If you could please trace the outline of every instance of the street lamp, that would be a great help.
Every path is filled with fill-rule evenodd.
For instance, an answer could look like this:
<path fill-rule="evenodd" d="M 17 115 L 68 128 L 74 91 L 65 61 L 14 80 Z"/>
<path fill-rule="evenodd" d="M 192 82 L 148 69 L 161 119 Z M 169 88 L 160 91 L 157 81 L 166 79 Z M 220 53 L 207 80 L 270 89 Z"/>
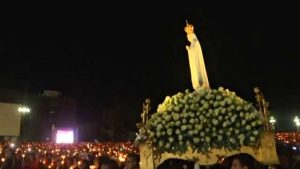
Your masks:
<path fill-rule="evenodd" d="M 23 122 L 24 124 L 24 119 L 23 115 L 29 114 L 31 110 L 30 109 L 29 107 L 25 106 L 21 106 L 18 108 L 18 112 L 22 113 L 21 114 L 21 130 L 20 134 L 21 138 L 24 137 L 24 125 Z"/>
<path fill-rule="evenodd" d="M 294 121 L 296 125 L 297 129 L 298 132 L 299 130 L 300 122 L 300 118 L 299 120 L 298 116 L 295 116 Z"/>
<path fill-rule="evenodd" d="M 18 108 L 18 112 L 23 113 L 21 114 L 25 114 L 30 113 L 31 110 L 29 110 L 31 109 L 25 106 L 22 106 Z"/>
<path fill-rule="evenodd" d="M 275 129 L 275 127 L 276 119 L 272 116 L 271 116 L 269 121 L 272 125 L 272 128 Z"/>

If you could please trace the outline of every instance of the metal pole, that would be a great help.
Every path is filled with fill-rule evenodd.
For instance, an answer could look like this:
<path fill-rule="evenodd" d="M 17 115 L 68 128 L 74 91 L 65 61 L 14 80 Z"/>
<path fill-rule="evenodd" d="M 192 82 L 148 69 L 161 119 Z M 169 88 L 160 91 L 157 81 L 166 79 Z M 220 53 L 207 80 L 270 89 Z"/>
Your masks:
<path fill-rule="evenodd" d="M 21 118 L 20 131 L 20 140 L 23 141 L 24 141 L 24 114 L 25 113 L 21 112 Z"/>

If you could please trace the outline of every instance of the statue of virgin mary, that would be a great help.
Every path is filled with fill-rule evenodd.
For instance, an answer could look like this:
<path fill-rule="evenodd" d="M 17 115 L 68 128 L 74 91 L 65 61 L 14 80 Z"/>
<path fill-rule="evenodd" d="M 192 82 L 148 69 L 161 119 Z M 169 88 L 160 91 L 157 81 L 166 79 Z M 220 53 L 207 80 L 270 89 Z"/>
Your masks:
<path fill-rule="evenodd" d="M 188 52 L 190 69 L 191 73 L 192 87 L 193 85 L 194 90 L 197 90 L 201 88 L 210 88 L 206 70 L 204 60 L 200 43 L 197 38 L 194 32 L 194 28 L 192 24 L 191 26 L 187 21 L 186 26 L 184 29 L 187 34 L 187 38 L 190 43 L 190 46 L 186 46 L 186 48 Z"/>

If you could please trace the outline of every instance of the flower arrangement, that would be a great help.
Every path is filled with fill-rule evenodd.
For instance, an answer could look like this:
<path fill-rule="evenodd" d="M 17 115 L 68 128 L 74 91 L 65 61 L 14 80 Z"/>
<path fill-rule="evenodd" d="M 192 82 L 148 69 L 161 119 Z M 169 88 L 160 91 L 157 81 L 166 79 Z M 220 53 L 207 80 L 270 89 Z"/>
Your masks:
<path fill-rule="evenodd" d="M 172 96 L 167 96 L 162 104 L 158 106 L 157 110 L 146 123 L 144 127 L 145 131 L 139 136 L 138 140 L 150 139 L 156 150 L 160 152 L 183 153 L 190 147 L 194 150 L 203 153 L 208 153 L 211 148 L 224 148 L 230 150 L 236 150 L 244 145 L 251 146 L 256 145 L 259 139 L 261 131 L 263 130 L 263 123 L 260 112 L 256 110 L 252 104 L 242 99 L 233 92 L 220 87 L 217 89 L 202 89 L 190 92 L 187 88 L 183 93 L 180 92 Z"/>

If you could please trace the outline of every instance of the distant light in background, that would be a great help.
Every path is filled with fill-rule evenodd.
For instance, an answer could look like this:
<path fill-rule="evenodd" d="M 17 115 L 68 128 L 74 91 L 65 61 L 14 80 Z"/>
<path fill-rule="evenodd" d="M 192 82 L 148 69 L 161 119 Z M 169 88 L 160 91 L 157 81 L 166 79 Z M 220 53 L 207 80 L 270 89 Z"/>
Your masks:
<path fill-rule="evenodd" d="M 73 130 L 57 130 L 56 137 L 56 143 L 74 143 L 74 134 Z"/>
<path fill-rule="evenodd" d="M 24 113 L 27 114 L 25 113 L 30 113 L 30 111 L 31 111 L 29 107 L 23 106 L 22 106 L 18 108 L 18 112 Z"/>
<path fill-rule="evenodd" d="M 275 129 L 275 127 L 276 119 L 272 116 L 271 116 L 269 121 L 271 124 L 273 129 Z"/>
<path fill-rule="evenodd" d="M 276 119 L 272 116 L 270 118 L 270 123 L 272 123 L 272 124 L 276 123 Z"/>
<path fill-rule="evenodd" d="M 298 116 L 295 116 L 294 121 L 296 125 L 297 129 L 298 132 L 299 130 L 300 122 L 300 118 L 299 120 Z"/>
<path fill-rule="evenodd" d="M 297 149 L 294 145 L 293 148 L 292 146 L 293 150 L 297 150 Z"/>

